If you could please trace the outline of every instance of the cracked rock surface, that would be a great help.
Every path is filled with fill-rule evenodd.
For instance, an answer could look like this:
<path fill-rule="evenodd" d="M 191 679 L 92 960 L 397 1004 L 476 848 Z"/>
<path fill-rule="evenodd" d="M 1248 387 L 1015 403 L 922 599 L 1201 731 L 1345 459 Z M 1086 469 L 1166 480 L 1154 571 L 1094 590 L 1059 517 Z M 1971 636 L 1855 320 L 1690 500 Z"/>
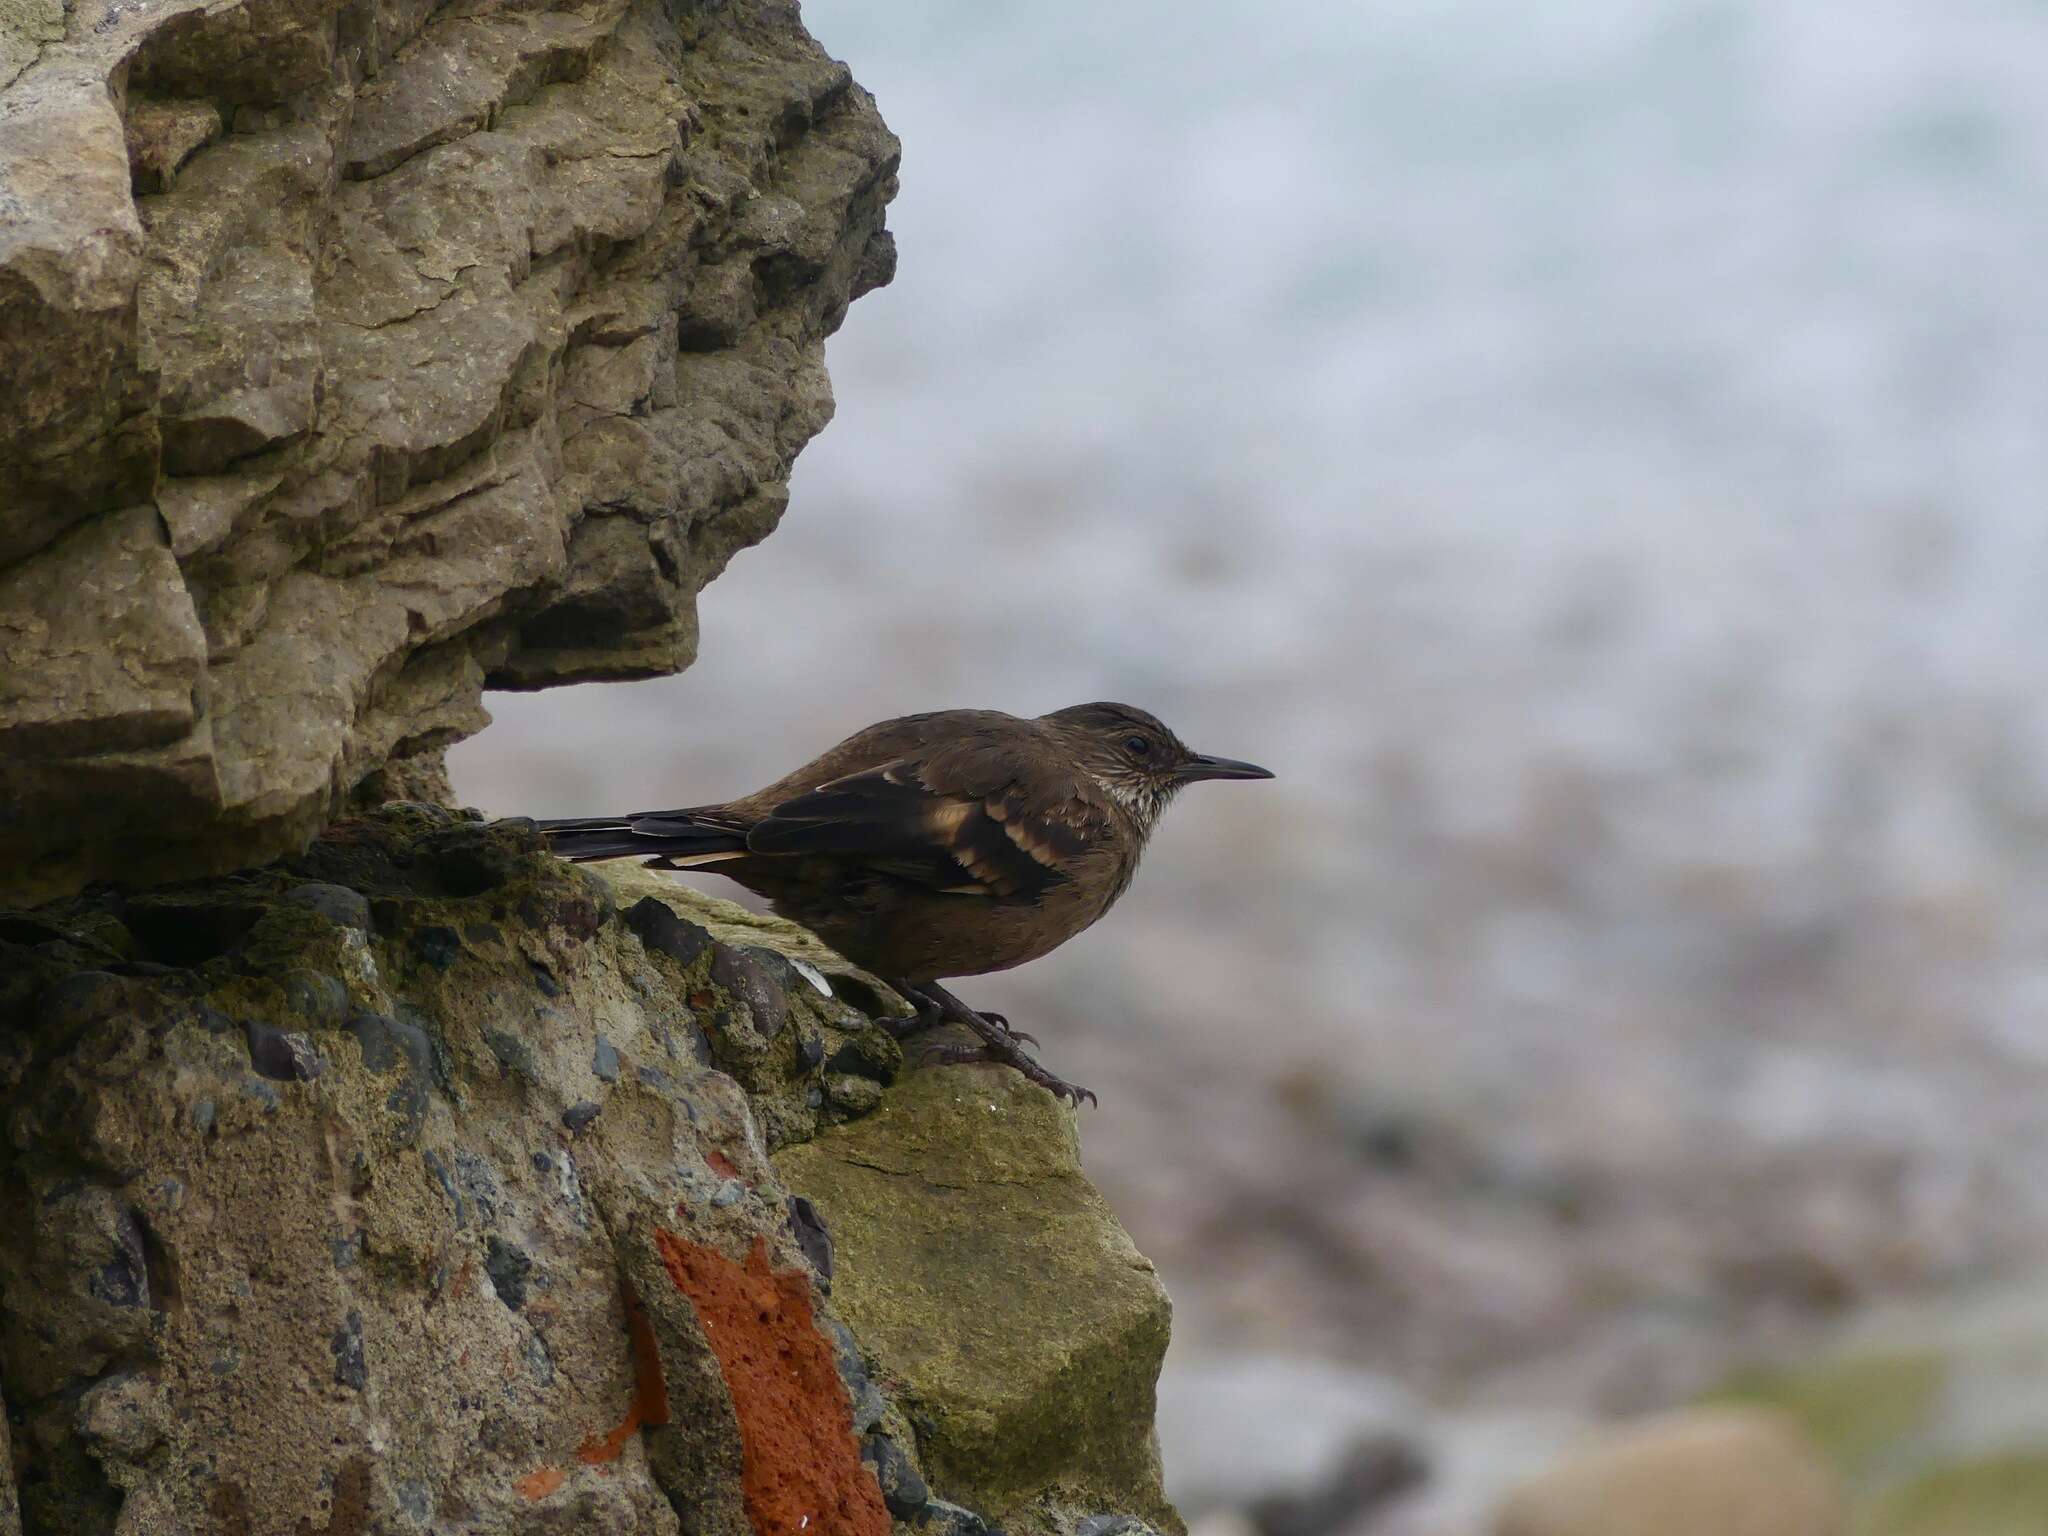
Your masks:
<path fill-rule="evenodd" d="M 878 1536 L 915 1530 L 1075 1536 L 1182 1529 L 1162 1497 L 1150 1422 L 1167 1309 L 1157 1281 L 1077 1169 L 1072 1112 L 1014 1075 L 988 1066 L 917 1068 L 878 1018 L 902 1003 L 801 931 L 640 872 L 595 874 L 544 855 L 526 823 L 483 824 L 431 806 L 397 805 L 331 826 L 301 857 L 252 873 L 0 911 L 0 1391 L 13 1423 L 0 1415 L 0 1532 L 56 1533 L 258 1536 L 605 1531 L 714 1536 Z"/>
<path fill-rule="evenodd" d="M 237 868 L 302 846 L 367 778 L 398 783 L 483 722 L 480 690 L 673 672 L 693 658 L 695 592 L 779 519 L 792 459 L 832 411 L 821 348 L 852 299 L 892 274 L 883 210 L 894 189 L 898 149 L 869 97 L 776 0 L 425 4 L 420 0 L 23 0 L 0 8 L 0 897 L 37 900 L 103 877 L 155 881 Z"/>

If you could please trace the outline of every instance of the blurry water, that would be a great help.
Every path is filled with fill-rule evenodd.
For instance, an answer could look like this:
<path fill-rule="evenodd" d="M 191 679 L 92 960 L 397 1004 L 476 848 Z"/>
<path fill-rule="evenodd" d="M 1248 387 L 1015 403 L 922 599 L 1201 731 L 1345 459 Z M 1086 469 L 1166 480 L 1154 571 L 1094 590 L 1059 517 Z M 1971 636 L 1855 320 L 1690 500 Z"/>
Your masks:
<path fill-rule="evenodd" d="M 1031 969 L 965 989 L 1026 1019 L 1056 1066 L 1104 1093 L 1083 1123 L 1091 1164 L 1180 1299 L 1179 1336 L 1330 1351 L 1432 1381 L 1533 1379 L 1612 1403 L 1676 1393 L 1783 1326 L 2040 1249 L 2048 1232 L 2048 514 L 2048 9 L 2036 0 L 1390 1 L 1358 6 L 824 4 L 805 9 L 905 139 L 898 281 L 857 304 L 829 355 L 841 413 L 801 461 L 785 526 L 706 593 L 702 661 L 680 680 L 500 699 L 497 726 L 454 754 L 458 787 L 493 811 L 568 814 L 725 797 L 883 714 L 963 703 L 1035 712 L 1096 696 L 1152 706 L 1201 748 L 1267 761 L 1282 780 L 1191 791 L 1127 902 L 1104 927 Z"/>

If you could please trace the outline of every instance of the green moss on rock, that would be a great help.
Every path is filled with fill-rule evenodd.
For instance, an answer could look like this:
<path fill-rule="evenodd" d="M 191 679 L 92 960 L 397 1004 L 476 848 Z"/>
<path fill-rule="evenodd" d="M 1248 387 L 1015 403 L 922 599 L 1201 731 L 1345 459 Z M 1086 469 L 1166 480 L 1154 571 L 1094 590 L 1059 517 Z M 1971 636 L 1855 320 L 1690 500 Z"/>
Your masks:
<path fill-rule="evenodd" d="M 921 1071 L 899 1082 L 874 1114 L 779 1152 L 774 1163 L 783 1183 L 813 1200 L 831 1231 L 841 1267 L 834 1300 L 898 1396 L 914 1428 L 925 1473 L 940 1494 L 995 1517 L 1015 1536 L 1057 1531 L 1068 1514 L 1112 1511 L 1136 1515 L 1169 1532 L 1183 1529 L 1163 1496 L 1153 1419 L 1155 1381 L 1168 1338 L 1170 1303 L 1156 1275 L 1081 1173 L 1072 1113 L 1008 1071 L 976 1067 Z"/>
<path fill-rule="evenodd" d="M 809 1272 L 863 1434 L 881 1431 L 937 1489 L 1017 1536 L 1065 1536 L 1121 1512 L 1179 1532 L 1162 1494 L 1150 1420 L 1169 1311 L 1156 1279 L 1080 1173 L 1072 1113 L 1010 1073 L 972 1066 L 903 1073 L 903 1048 L 873 1018 L 901 1001 L 800 930 L 635 869 L 591 871 L 548 856 L 527 824 L 487 824 L 434 807 L 392 806 L 331 828 L 299 859 L 230 877 L 137 893 L 100 890 L 0 919 L 0 1367 L 22 1444 L 38 1447 L 18 1490 L 32 1530 L 127 1526 L 287 1536 L 324 1497 L 395 1530 L 442 1499 L 501 1529 L 736 1532 L 738 1449 L 717 1360 L 654 1255 L 657 1230 L 734 1257 L 762 1244 L 778 1272 Z M 665 1378 L 668 1424 L 618 1427 Z"/>

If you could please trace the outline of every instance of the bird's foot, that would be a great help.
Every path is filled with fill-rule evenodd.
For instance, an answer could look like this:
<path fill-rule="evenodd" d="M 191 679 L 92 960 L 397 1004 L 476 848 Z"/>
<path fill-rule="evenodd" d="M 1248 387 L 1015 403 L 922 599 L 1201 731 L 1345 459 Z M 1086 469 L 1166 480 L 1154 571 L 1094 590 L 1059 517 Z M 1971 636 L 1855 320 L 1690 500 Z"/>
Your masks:
<path fill-rule="evenodd" d="M 1013 1028 L 1002 1013 L 980 1011 L 980 1017 L 998 1028 L 1012 1041 L 1038 1048 L 1040 1043 L 1034 1035 Z"/>
<path fill-rule="evenodd" d="M 1001 1015 L 984 1014 L 975 1010 L 934 982 L 917 988 L 915 999 L 921 1009 L 928 1004 L 939 1010 L 939 1021 L 964 1024 L 983 1041 L 979 1046 L 937 1046 L 927 1059 L 952 1062 L 985 1061 L 1007 1065 L 1040 1086 L 1078 1106 L 1084 1099 L 1092 1105 L 1098 1102 L 1095 1093 L 1053 1075 L 1024 1050 L 1024 1043 L 1038 1044 L 1032 1036 L 1012 1029 Z"/>
<path fill-rule="evenodd" d="M 922 1059 L 933 1064 L 990 1063 L 1009 1066 L 1031 1081 L 1077 1106 L 1084 1100 L 1095 1106 L 1098 1097 L 1090 1090 L 1057 1077 L 1020 1049 L 984 1043 L 979 1045 L 945 1044 L 928 1047 Z"/>
<path fill-rule="evenodd" d="M 931 988 L 917 988 L 899 982 L 896 989 L 917 1009 L 912 1015 L 891 1015 L 877 1021 L 898 1041 L 958 1020 L 931 993 Z M 982 1019 L 994 1025 L 1012 1040 L 1036 1048 L 1040 1043 L 1034 1035 L 1013 1028 L 1005 1015 L 997 1012 L 970 1010 Z M 958 1007 L 967 1007 L 957 999 L 951 999 Z"/>

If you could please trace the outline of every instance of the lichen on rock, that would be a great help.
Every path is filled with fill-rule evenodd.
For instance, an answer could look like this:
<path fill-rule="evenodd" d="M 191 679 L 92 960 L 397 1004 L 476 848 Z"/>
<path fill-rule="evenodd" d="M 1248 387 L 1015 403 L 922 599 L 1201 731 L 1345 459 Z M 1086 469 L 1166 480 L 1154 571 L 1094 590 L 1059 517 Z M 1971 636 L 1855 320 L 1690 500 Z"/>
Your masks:
<path fill-rule="evenodd" d="M 1170 1304 L 1156 1275 L 1081 1173 L 1073 1117 L 1050 1096 L 1006 1070 L 982 1067 L 913 1073 L 871 1114 L 774 1154 L 777 1175 L 813 1200 L 830 1230 L 845 1277 L 835 1283 L 834 1303 L 894 1382 L 929 1475 L 954 1498 L 998 1516 L 1010 1532 L 1049 1532 L 1103 1513 L 1131 1514 L 1169 1531 L 1180 1527 L 1163 1494 L 1153 1421 L 1154 1387 L 1169 1335 Z"/>
<path fill-rule="evenodd" d="M 914 1070 L 879 1019 L 902 1004 L 800 931 L 639 871 L 605 874 L 549 857 L 528 823 L 487 824 L 429 805 L 399 805 L 332 826 L 300 857 L 259 871 L 135 892 L 103 890 L 0 915 L 0 1387 L 12 1414 L 25 1531 L 165 1530 L 257 1536 L 327 1530 L 606 1531 L 750 1536 L 891 1529 L 891 1520 L 1067 1536 L 1105 1512 L 1179 1529 L 1159 1494 L 1150 1397 L 1167 1326 L 1164 1293 L 1077 1171 L 1071 1111 L 1013 1076 L 984 1067 Z M 848 1075 L 872 1085 L 871 1097 L 829 1091 Z"/>
<path fill-rule="evenodd" d="M 674 672 L 695 653 L 694 594 L 781 515 L 792 459 L 832 412 L 821 348 L 853 297 L 889 278 L 894 253 L 882 224 L 898 153 L 871 100 L 777 0 L 700 7 L 639 0 L 453 8 L 364 0 L 170 0 L 63 8 L 0 44 L 0 396 L 0 898 L 40 899 L 96 878 L 161 879 L 234 868 L 301 846 L 365 780 L 426 757 L 482 725 L 481 689 Z"/>

